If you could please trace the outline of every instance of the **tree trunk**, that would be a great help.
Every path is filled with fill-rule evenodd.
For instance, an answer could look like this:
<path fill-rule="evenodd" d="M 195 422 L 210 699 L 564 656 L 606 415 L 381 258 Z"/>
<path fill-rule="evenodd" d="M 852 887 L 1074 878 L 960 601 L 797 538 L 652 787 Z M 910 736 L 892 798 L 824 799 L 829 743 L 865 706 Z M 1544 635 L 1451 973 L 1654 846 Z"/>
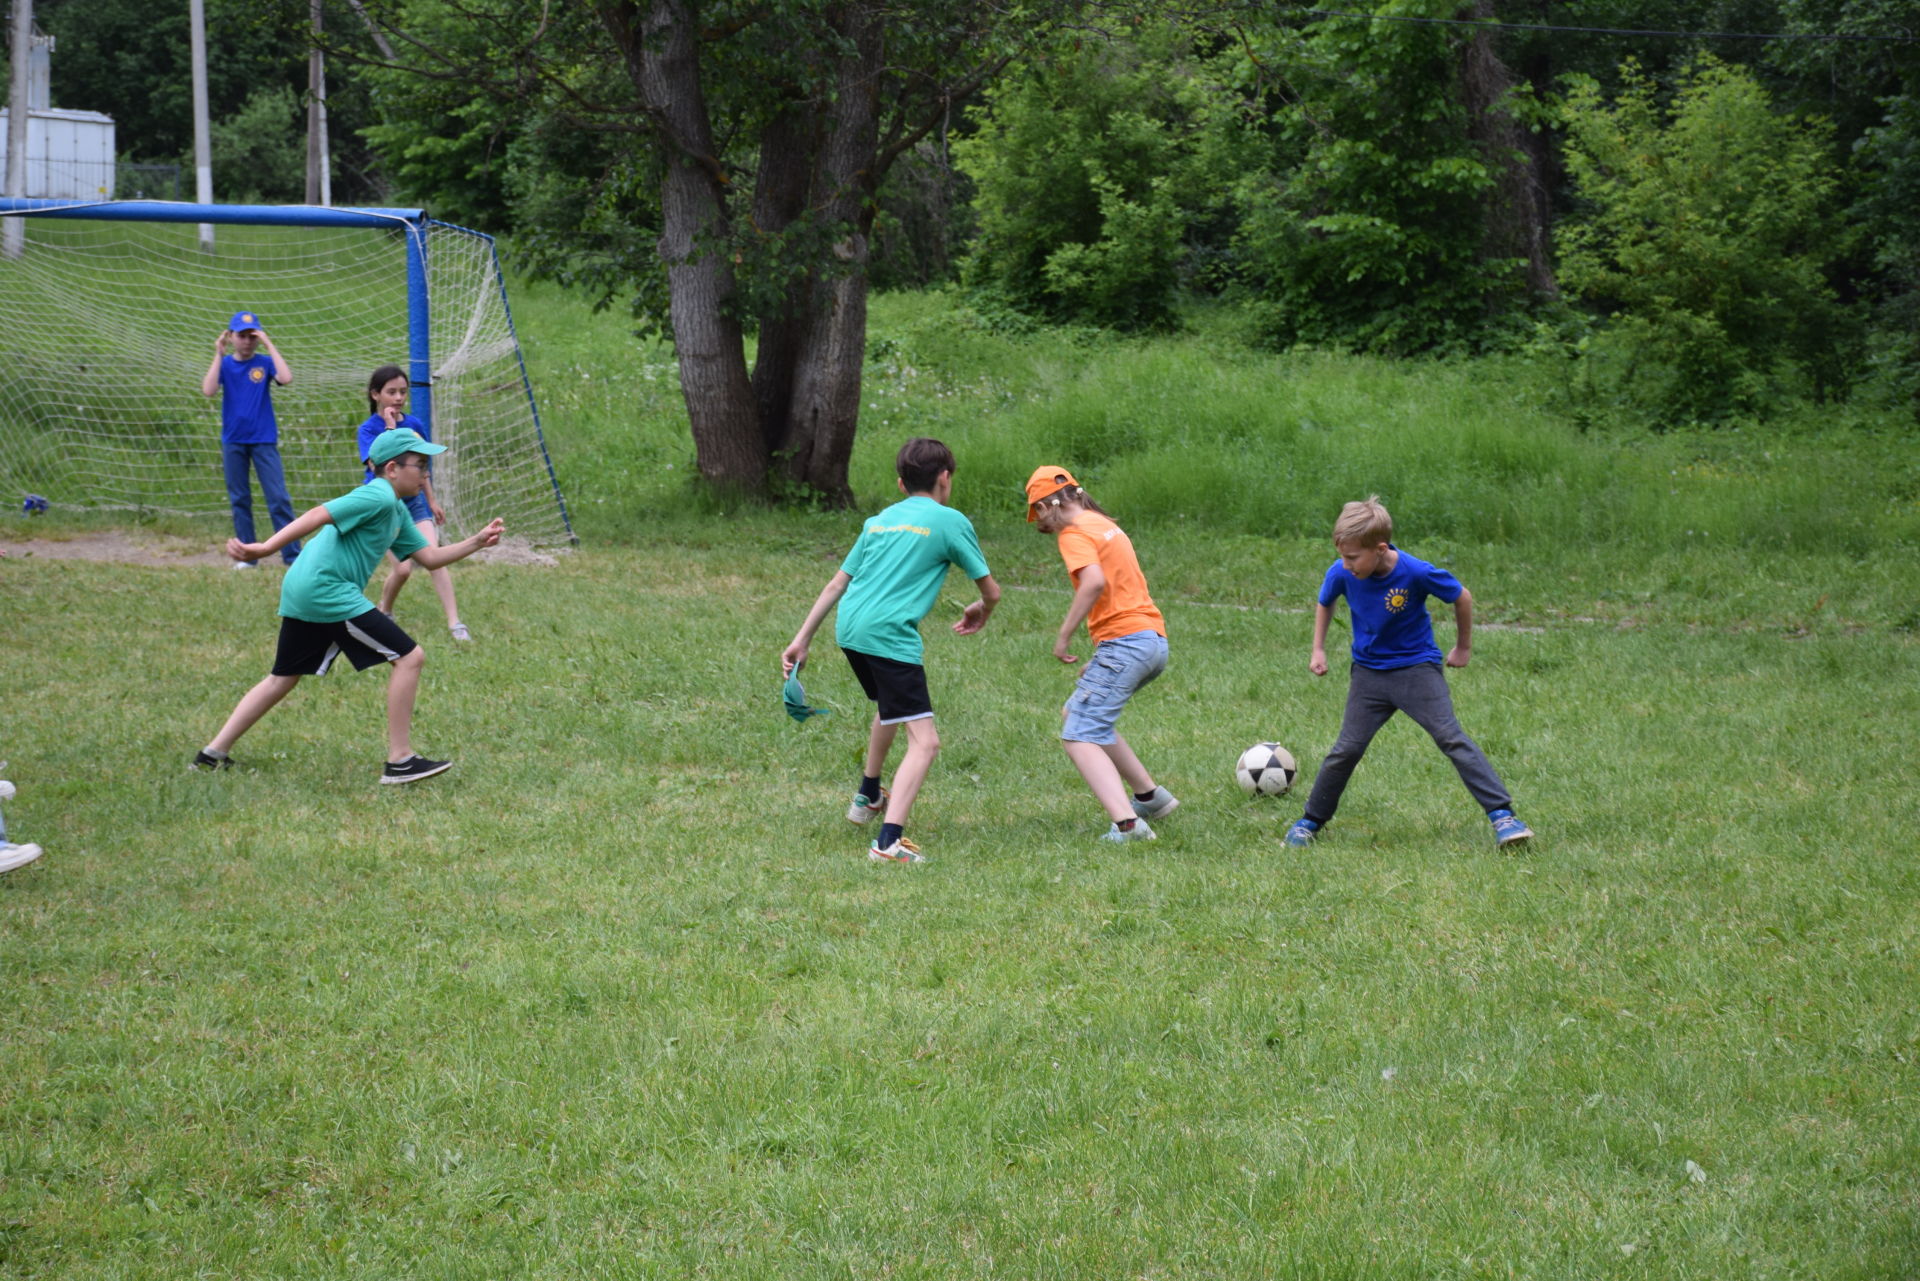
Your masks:
<path fill-rule="evenodd" d="M 778 237 L 790 230 L 805 214 L 818 141 L 818 120 L 801 105 L 777 115 L 762 132 L 752 227 L 757 236 Z M 810 298 L 811 276 L 782 292 L 779 304 L 764 309 L 759 319 L 758 343 L 752 378 L 766 456 L 771 460 L 788 434 L 796 364 Z M 782 246 L 784 261 L 791 261 L 787 246 Z"/>
<path fill-rule="evenodd" d="M 1547 209 L 1546 175 L 1539 166 L 1545 150 L 1544 141 L 1516 121 L 1503 102 L 1515 80 L 1494 49 L 1492 32 L 1478 26 L 1466 45 L 1461 79 L 1471 138 L 1480 145 L 1495 176 L 1485 215 L 1484 259 L 1522 259 L 1526 289 L 1533 295 L 1555 295 L 1558 291 L 1552 267 Z M 1469 13 L 1477 20 L 1493 20 L 1492 0 L 1474 0 Z"/>
<path fill-rule="evenodd" d="M 700 76 L 698 17 L 690 0 L 654 0 L 642 18 L 632 0 L 605 0 L 600 7 L 601 18 L 622 54 L 625 67 L 663 143 L 661 259 L 668 265 L 671 323 L 700 475 L 718 491 L 764 494 L 767 476 L 767 456 L 754 394 L 745 363 L 742 328 L 732 306 L 739 290 L 727 251 L 729 241 L 728 180 L 715 148 Z"/>
<path fill-rule="evenodd" d="M 839 62 L 835 96 L 824 121 L 815 191 L 817 215 L 841 237 L 833 245 L 834 262 L 816 278 L 798 344 L 792 399 L 785 433 L 776 456 L 787 477 L 838 505 L 853 500 L 846 478 L 859 414 L 867 314 L 869 239 L 874 211 L 879 112 L 878 87 L 884 54 L 882 22 L 876 5 L 858 1 L 835 8 L 834 19 L 847 44 Z"/>

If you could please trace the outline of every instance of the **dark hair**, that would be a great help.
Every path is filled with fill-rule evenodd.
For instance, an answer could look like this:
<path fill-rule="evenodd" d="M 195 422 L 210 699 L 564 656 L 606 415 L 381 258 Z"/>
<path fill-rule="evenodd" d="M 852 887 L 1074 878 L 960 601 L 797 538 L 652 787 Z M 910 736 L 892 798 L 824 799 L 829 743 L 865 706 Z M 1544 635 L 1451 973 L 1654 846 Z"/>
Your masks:
<path fill-rule="evenodd" d="M 910 493 L 927 493 L 931 491 L 941 472 L 953 472 L 956 468 L 954 456 L 945 444 L 934 438 L 913 438 L 904 443 L 896 456 L 896 471 Z"/>
<path fill-rule="evenodd" d="M 379 477 L 388 465 L 396 463 L 406 463 L 410 461 L 424 470 L 430 466 L 429 457 L 416 451 L 406 451 L 374 466 L 374 474 Z"/>
<path fill-rule="evenodd" d="M 377 368 L 370 376 L 367 389 L 367 396 L 370 414 L 377 415 L 379 411 L 375 398 L 376 393 L 395 378 L 403 378 L 408 376 L 406 370 L 396 365 L 388 364 Z"/>

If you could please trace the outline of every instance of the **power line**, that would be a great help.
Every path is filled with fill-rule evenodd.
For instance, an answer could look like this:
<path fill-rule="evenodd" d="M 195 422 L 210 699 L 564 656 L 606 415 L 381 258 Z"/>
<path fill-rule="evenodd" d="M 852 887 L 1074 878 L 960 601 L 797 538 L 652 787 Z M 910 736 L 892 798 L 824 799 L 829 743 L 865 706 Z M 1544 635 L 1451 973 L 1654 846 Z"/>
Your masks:
<path fill-rule="evenodd" d="M 1396 22 L 1419 25 L 1460 26 L 1501 30 L 1609 35 L 1614 36 L 1725 40 L 1860 42 L 1871 43 L 1920 43 L 1920 34 L 1885 35 L 1830 33 L 1764 33 L 1652 30 L 1504 22 L 1495 20 L 1434 18 L 1403 15 L 1368 14 L 1315 9 L 1302 11 L 1305 17 Z"/>

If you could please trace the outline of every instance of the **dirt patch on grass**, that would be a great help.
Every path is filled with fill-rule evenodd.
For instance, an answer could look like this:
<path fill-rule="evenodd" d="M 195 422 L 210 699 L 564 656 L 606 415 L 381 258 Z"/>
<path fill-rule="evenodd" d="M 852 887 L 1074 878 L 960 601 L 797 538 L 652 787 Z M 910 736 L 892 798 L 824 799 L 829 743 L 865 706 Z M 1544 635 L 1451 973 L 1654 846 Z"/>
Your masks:
<path fill-rule="evenodd" d="M 155 566 L 212 565 L 231 564 L 223 551 L 204 542 L 163 536 L 134 536 L 121 531 L 78 533 L 66 538 L 22 539 L 0 534 L 0 557 L 11 559 L 75 560 Z"/>

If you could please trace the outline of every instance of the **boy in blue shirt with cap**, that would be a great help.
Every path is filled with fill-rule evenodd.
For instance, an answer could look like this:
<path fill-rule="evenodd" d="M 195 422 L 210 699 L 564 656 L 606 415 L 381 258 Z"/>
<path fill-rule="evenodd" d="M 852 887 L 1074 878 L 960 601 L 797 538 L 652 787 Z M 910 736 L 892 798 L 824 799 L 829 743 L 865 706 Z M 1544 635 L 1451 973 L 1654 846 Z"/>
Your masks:
<path fill-rule="evenodd" d="M 1464 669 L 1470 660 L 1471 596 L 1450 572 L 1406 554 L 1392 545 L 1392 519 L 1376 495 L 1344 506 L 1332 533 L 1340 558 L 1328 570 L 1318 596 L 1310 668 L 1317 677 L 1329 671 L 1325 647 L 1334 602 L 1343 594 L 1348 600 L 1353 640 L 1349 691 L 1339 736 L 1318 770 L 1304 813 L 1284 835 L 1287 846 L 1306 847 L 1333 817 L 1348 781 L 1373 737 L 1396 711 L 1403 711 L 1428 732 L 1453 763 L 1466 787 L 1487 813 L 1499 848 L 1530 840 L 1532 832 L 1514 815 L 1510 796 L 1478 746 L 1465 733 L 1455 716 L 1425 601 L 1431 596 L 1455 607 L 1456 641 L 1444 665 Z"/>
<path fill-rule="evenodd" d="M 249 468 L 256 474 L 276 531 L 294 519 L 277 444 L 277 428 L 270 387 L 291 384 L 291 370 L 252 312 L 237 312 L 216 340 L 215 356 L 202 380 L 201 390 L 206 397 L 221 395 L 223 466 L 236 538 L 250 544 L 255 536 Z M 284 562 L 290 566 L 301 552 L 298 542 L 290 542 L 281 551 Z M 235 561 L 235 569 L 257 568 L 251 561 Z"/>
<path fill-rule="evenodd" d="M 445 546 L 430 546 L 411 521 L 405 503 L 423 484 L 428 456 L 446 450 L 407 429 L 382 433 L 368 452 L 376 479 L 299 517 L 261 543 L 230 539 L 225 550 L 236 561 L 257 561 L 297 538 L 312 536 L 311 544 L 282 580 L 278 649 L 271 673 L 244 695 L 217 735 L 190 763 L 196 770 L 229 768 L 232 745 L 307 675 L 323 675 L 343 653 L 359 671 L 381 661 L 393 665 L 387 696 L 389 750 L 381 784 L 406 784 L 444 772 L 453 762 L 424 759 L 411 750 L 410 724 L 424 656 L 417 643 L 366 598 L 363 587 L 386 552 L 433 570 L 498 543 L 504 523 L 498 518 L 470 538 Z"/>

